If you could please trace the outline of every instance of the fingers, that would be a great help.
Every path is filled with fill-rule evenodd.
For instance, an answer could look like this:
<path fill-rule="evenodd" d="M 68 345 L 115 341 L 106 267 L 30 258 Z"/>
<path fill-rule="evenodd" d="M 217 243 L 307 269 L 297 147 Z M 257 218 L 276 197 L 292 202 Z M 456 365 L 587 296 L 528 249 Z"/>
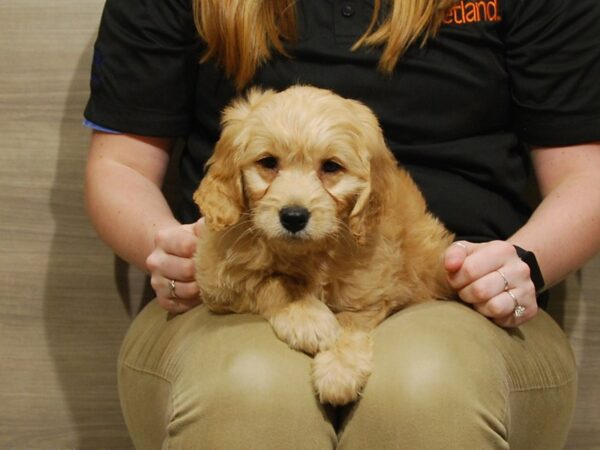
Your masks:
<path fill-rule="evenodd" d="M 151 278 L 151 285 L 158 298 L 165 298 L 170 300 L 187 301 L 193 301 L 199 298 L 199 289 L 196 281 L 186 282 L 179 281 L 172 278 L 166 278 L 159 275 L 153 275 Z"/>
<path fill-rule="evenodd" d="M 473 245 L 465 241 L 457 241 L 452 244 L 446 251 L 444 257 L 444 264 L 445 268 L 449 273 L 453 273 L 458 271 L 461 267 L 469 253 L 469 246 Z"/>
<path fill-rule="evenodd" d="M 187 257 L 182 257 L 174 254 L 168 253 L 164 250 L 160 248 L 156 248 L 146 260 L 146 265 L 153 276 L 157 276 L 161 279 L 156 280 L 158 286 L 162 279 L 172 279 L 183 282 L 190 282 L 195 280 L 195 266 L 193 256 Z"/>
<path fill-rule="evenodd" d="M 473 304 L 474 309 L 483 315 L 492 319 L 494 322 L 503 327 L 515 327 L 531 319 L 537 314 L 538 308 L 535 293 L 535 289 L 531 283 L 531 288 L 527 285 L 524 287 L 501 292 L 487 301 Z M 515 309 L 521 305 L 525 308 L 523 314 L 520 316 L 515 315 Z"/>
<path fill-rule="evenodd" d="M 188 224 L 157 231 L 155 238 L 155 248 L 163 250 L 166 254 L 175 255 L 180 257 L 189 258 L 193 257 L 196 249 L 197 237 L 194 232 L 194 224 Z"/>
<path fill-rule="evenodd" d="M 515 327 L 534 317 L 537 312 L 537 302 L 535 289 L 530 277 L 529 267 L 518 257 L 514 248 L 511 244 L 503 241 L 494 241 L 483 244 L 465 243 L 455 243 L 447 250 L 444 261 L 448 274 L 448 280 L 450 284 L 457 292 L 462 301 L 472 305 L 474 309 L 503 327 Z M 522 307 L 522 314 L 517 314 Z"/>
<path fill-rule="evenodd" d="M 477 279 L 458 291 L 459 295 L 463 301 L 473 304 L 480 303 L 491 299 L 495 296 L 502 292 L 519 287 L 527 286 L 530 281 L 527 265 L 520 260 L 507 263 L 499 269 L 494 270 Z"/>
<path fill-rule="evenodd" d="M 449 274 L 449 282 L 454 289 L 460 290 L 489 273 L 499 269 L 510 259 L 515 258 L 520 261 L 513 246 L 507 242 L 501 241 L 494 241 L 486 243 L 480 244 L 467 243 L 468 254 L 463 250 L 465 257 L 464 261 L 458 271 Z M 450 247 L 459 247 L 456 243 Z"/>
<path fill-rule="evenodd" d="M 200 304 L 199 289 L 195 280 L 195 266 L 194 257 L 197 240 L 197 224 L 187 224 L 159 231 L 155 237 L 155 248 L 145 261 L 151 276 L 151 284 L 156 294 L 158 303 L 165 309 L 172 313 L 180 314 Z"/>
<path fill-rule="evenodd" d="M 199 295 L 198 288 L 195 282 L 191 283 L 179 283 L 175 281 L 175 287 L 171 290 L 170 285 L 173 280 L 164 280 L 164 283 L 160 286 L 155 287 L 156 283 L 152 283 L 154 289 L 157 294 L 157 300 L 161 307 L 174 314 L 181 314 L 203 303 Z M 165 295 L 163 292 L 169 292 Z M 180 297 L 180 295 L 184 296 L 186 297 Z"/>

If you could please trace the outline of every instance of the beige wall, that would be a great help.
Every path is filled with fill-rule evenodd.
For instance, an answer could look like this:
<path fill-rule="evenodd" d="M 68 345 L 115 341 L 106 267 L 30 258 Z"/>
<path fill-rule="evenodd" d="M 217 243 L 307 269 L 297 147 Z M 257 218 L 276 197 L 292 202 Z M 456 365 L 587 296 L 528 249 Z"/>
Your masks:
<path fill-rule="evenodd" d="M 84 163 L 89 133 L 81 127 L 81 112 L 87 96 L 91 49 L 103 2 L 96 0 L 0 0 L 0 385 L 0 449 L 127 449 L 131 447 L 120 413 L 115 383 L 116 359 L 119 343 L 128 325 L 129 317 L 115 282 L 114 256 L 94 235 L 83 210 L 82 189 Z"/>
<path fill-rule="evenodd" d="M 111 253 L 95 236 L 85 217 L 82 198 L 83 171 L 89 133 L 81 127 L 81 114 L 87 95 L 91 49 L 103 1 L 98 0 L 0 0 L 0 449 L 129 449 L 130 445 L 119 411 L 115 380 L 115 364 L 119 343 L 142 296 L 142 277 L 116 260 Z M 581 369 L 582 393 L 569 448 L 578 449 L 600 448 L 600 390 L 597 386 L 600 373 L 600 303 L 592 301 L 600 298 L 600 260 L 596 259 L 580 276 L 571 278 L 568 288 L 572 297 L 564 308 L 560 302 L 553 306 L 575 346 Z"/>

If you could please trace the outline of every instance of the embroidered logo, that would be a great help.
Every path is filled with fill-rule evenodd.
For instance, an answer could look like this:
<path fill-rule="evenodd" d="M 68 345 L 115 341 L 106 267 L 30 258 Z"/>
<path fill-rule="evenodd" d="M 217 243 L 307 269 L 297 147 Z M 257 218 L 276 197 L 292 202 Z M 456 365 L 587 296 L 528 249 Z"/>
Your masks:
<path fill-rule="evenodd" d="M 498 0 L 491 0 L 469 1 L 461 0 L 449 10 L 443 22 L 445 24 L 466 24 L 478 22 L 498 22 L 502 20 L 499 9 Z"/>

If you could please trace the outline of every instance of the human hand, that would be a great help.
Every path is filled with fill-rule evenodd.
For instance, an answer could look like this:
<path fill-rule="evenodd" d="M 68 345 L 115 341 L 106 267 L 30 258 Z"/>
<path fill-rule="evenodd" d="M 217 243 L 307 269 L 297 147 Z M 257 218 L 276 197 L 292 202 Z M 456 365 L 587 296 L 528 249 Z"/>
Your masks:
<path fill-rule="evenodd" d="M 201 219 L 195 223 L 177 226 L 158 231 L 155 237 L 155 248 L 146 260 L 146 265 L 151 275 L 151 284 L 156 294 L 158 303 L 169 312 L 179 314 L 199 305 L 202 301 L 199 295 L 199 289 L 195 280 L 195 268 L 194 255 L 196 248 L 197 238 L 205 221 Z"/>
<path fill-rule="evenodd" d="M 448 274 L 448 280 L 452 288 L 456 290 L 462 301 L 472 305 L 474 309 L 503 327 L 515 327 L 529 320 L 535 316 L 538 310 L 535 287 L 531 279 L 529 266 L 519 258 L 514 247 L 506 241 L 495 241 L 479 244 L 463 241 L 459 241 L 452 244 L 446 251 L 444 259 L 444 264 Z M 525 308 L 521 315 L 517 314 L 521 306 Z"/>

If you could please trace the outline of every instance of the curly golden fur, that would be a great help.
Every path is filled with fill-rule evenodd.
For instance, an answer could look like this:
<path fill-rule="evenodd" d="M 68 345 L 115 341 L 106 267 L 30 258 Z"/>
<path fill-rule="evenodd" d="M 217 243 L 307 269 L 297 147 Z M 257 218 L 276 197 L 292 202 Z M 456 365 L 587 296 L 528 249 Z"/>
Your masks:
<path fill-rule="evenodd" d="M 281 92 L 252 90 L 245 98 L 236 101 L 224 111 L 222 135 L 207 166 L 207 173 L 194 196 L 208 225 L 199 238 L 197 254 L 197 279 L 205 303 L 213 312 L 259 313 L 269 321 L 278 337 L 295 349 L 314 355 L 313 380 L 320 402 L 341 405 L 357 399 L 371 372 L 371 331 L 388 316 L 409 304 L 450 297 L 450 291 L 442 265 L 442 254 L 453 239 L 439 221 L 427 212 L 424 198 L 406 171 L 400 168 L 386 145 L 376 118 L 370 109 L 356 101 L 342 98 L 329 91 L 306 86 L 296 86 Z"/>

